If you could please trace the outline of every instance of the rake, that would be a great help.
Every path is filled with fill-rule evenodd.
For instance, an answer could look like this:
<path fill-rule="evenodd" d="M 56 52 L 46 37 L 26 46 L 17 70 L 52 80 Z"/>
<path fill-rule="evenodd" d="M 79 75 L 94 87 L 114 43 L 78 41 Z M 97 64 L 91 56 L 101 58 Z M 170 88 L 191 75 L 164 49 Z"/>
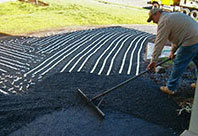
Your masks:
<path fill-rule="evenodd" d="M 104 91 L 103 92 L 96 95 L 92 98 L 88 98 L 88 96 L 80 89 L 78 89 L 79 94 L 85 99 L 86 103 L 90 106 L 103 118 L 105 117 L 105 114 L 104 113 L 99 107 L 104 99 L 104 96 L 108 94 L 113 91 L 114 91 L 118 88 L 137 78 L 146 73 L 150 71 L 151 70 L 146 70 L 142 72 L 141 73 L 126 80 L 115 86 L 114 86 L 111 88 Z M 157 64 L 156 66 L 159 66 L 165 63 L 171 59 L 167 59 Z M 93 102 L 96 101 L 98 98 L 99 102 L 96 104 Z M 100 97 L 100 101 L 99 99 Z"/>

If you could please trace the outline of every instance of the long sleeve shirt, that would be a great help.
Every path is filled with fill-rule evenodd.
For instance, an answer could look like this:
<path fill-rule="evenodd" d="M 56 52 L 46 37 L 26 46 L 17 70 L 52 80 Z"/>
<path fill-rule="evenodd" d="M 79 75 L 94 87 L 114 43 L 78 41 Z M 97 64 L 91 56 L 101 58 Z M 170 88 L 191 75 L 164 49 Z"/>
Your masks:
<path fill-rule="evenodd" d="M 158 23 L 157 31 L 157 35 L 155 41 L 155 45 L 152 56 L 151 62 L 157 62 L 158 58 L 161 54 L 163 48 L 168 40 L 172 43 L 171 46 L 171 51 L 174 52 L 181 46 L 190 46 L 194 44 L 198 43 L 198 24 L 195 20 L 188 16 L 182 13 L 174 12 L 172 13 L 162 12 Z"/>

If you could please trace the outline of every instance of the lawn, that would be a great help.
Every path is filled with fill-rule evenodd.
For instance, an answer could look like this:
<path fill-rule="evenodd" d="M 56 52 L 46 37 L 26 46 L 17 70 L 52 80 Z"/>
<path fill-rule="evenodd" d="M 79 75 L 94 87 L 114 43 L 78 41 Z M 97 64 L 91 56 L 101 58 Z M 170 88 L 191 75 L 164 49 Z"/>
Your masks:
<path fill-rule="evenodd" d="M 0 32 L 10 34 L 20 34 L 40 31 L 58 29 L 69 26 L 85 26 L 119 24 L 146 24 L 146 20 L 148 15 L 148 11 L 146 9 L 142 9 L 133 7 L 128 7 L 120 5 L 107 4 L 99 2 L 95 0 L 41 0 L 49 4 L 49 6 L 37 6 L 32 4 L 17 2 L 12 2 L 4 3 L 0 4 Z"/>

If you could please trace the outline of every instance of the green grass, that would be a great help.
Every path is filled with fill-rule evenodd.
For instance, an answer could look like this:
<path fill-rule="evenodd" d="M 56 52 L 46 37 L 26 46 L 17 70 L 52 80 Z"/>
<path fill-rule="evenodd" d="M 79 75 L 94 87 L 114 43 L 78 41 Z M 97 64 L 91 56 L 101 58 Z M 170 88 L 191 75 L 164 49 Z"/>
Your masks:
<path fill-rule="evenodd" d="M 50 5 L 45 7 L 37 6 L 30 4 L 18 2 L 12 2 L 0 4 L 0 32 L 10 34 L 17 34 L 28 33 L 38 31 L 58 29 L 69 26 L 82 26 L 99 25 L 122 24 L 146 24 L 146 20 L 148 15 L 148 11 L 144 9 L 137 8 L 131 7 L 126 7 L 119 5 L 108 4 L 100 3 L 94 0 L 42 0 Z"/>

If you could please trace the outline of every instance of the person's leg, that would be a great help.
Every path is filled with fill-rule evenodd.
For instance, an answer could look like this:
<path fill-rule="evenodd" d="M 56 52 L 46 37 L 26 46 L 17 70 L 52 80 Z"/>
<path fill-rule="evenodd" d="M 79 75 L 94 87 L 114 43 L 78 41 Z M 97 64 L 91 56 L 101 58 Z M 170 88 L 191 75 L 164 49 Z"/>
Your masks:
<path fill-rule="evenodd" d="M 196 56 L 193 59 L 194 64 L 196 65 L 197 71 L 198 72 L 198 49 L 197 49 L 197 53 Z M 198 46 L 198 45 L 197 45 Z M 198 48 L 198 47 L 197 47 Z M 198 74 L 198 73 L 197 73 Z"/>
<path fill-rule="evenodd" d="M 191 46 L 184 46 L 186 47 L 181 46 L 178 50 L 176 57 L 173 62 L 173 71 L 172 71 L 168 81 L 167 84 L 168 89 L 174 91 L 176 91 L 179 81 L 180 78 L 188 65 L 193 59 L 196 55 L 197 53 L 197 49 L 195 49 L 198 45 L 193 45 Z"/>
<path fill-rule="evenodd" d="M 198 77 L 198 50 L 197 50 L 197 53 L 196 56 L 193 59 L 194 64 L 196 65 L 196 76 Z M 196 88 L 196 83 L 192 83 L 191 86 L 194 89 Z M 198 46 L 198 45 L 197 45 Z M 198 48 L 198 47 L 197 48 Z"/>

